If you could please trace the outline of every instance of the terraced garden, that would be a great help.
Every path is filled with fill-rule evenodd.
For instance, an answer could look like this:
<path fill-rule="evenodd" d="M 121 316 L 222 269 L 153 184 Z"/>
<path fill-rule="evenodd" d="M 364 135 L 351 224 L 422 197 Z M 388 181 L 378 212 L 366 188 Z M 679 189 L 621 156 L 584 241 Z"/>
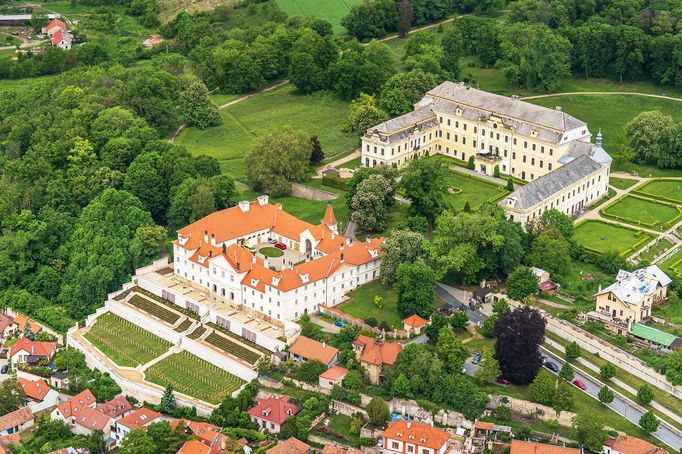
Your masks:
<path fill-rule="evenodd" d="M 145 370 L 145 380 L 164 387 L 170 383 L 176 391 L 210 403 L 219 404 L 225 396 L 232 393 L 246 382 L 242 379 L 200 358 L 185 351 L 183 351 L 167 357 Z"/>
<path fill-rule="evenodd" d="M 635 225 L 641 225 L 650 228 L 668 228 L 682 217 L 682 213 L 678 207 L 665 203 L 650 199 L 628 194 L 604 208 L 600 211 L 602 215 L 618 221 L 624 222 Z"/>
<path fill-rule="evenodd" d="M 188 338 L 195 340 L 202 336 L 206 330 L 206 328 L 202 325 L 200 325 L 187 335 Z"/>
<path fill-rule="evenodd" d="M 223 327 L 212 322 L 208 322 L 207 325 L 217 331 L 234 339 L 255 349 L 260 351 L 265 354 L 270 355 L 272 352 L 266 348 L 239 335 Z"/>
<path fill-rule="evenodd" d="M 153 301 L 137 294 L 134 294 L 127 302 L 158 318 L 170 324 L 175 324 L 181 316 L 167 309 Z"/>
<path fill-rule="evenodd" d="M 659 266 L 664 272 L 673 274 L 679 278 L 682 278 L 682 248 L 678 248 L 671 256 L 662 262 Z"/>
<path fill-rule="evenodd" d="M 213 332 L 205 338 L 205 341 L 232 355 L 242 359 L 251 364 L 255 364 L 260 359 L 261 355 L 231 340 L 226 337 L 215 332 Z"/>
<path fill-rule="evenodd" d="M 84 337 L 94 345 L 115 363 L 120 366 L 135 367 L 140 364 L 144 364 L 161 355 L 171 347 L 171 343 L 110 312 L 107 312 L 99 317 Z"/>
<path fill-rule="evenodd" d="M 656 179 L 650 181 L 639 187 L 634 192 L 639 194 L 675 203 L 682 204 L 682 180 L 676 179 Z"/>
<path fill-rule="evenodd" d="M 176 332 L 183 332 L 187 330 L 191 325 L 192 324 L 192 320 L 188 319 L 186 319 L 182 321 L 175 329 Z"/>
<path fill-rule="evenodd" d="M 647 233 L 643 231 L 597 220 L 587 220 L 576 225 L 573 238 L 579 244 L 589 251 L 597 253 L 601 253 L 615 251 L 624 256 L 628 256 L 654 237 L 654 235 Z"/>

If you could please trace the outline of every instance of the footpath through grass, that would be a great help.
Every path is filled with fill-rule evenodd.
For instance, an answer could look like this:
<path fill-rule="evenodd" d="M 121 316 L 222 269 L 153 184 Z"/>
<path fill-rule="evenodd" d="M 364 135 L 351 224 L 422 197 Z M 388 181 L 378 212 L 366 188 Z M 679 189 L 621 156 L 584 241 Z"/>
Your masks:
<path fill-rule="evenodd" d="M 243 385 L 245 381 L 234 375 L 204 360 L 185 351 L 167 357 L 152 366 L 145 371 L 145 380 L 165 387 L 170 383 L 176 391 L 210 403 L 219 404 L 225 396 L 233 392 Z"/>
<path fill-rule="evenodd" d="M 221 110 L 222 124 L 216 127 L 203 130 L 196 128 L 185 128 L 176 139 L 175 143 L 185 147 L 194 155 L 204 154 L 214 157 L 220 161 L 222 171 L 238 180 L 245 181 L 244 157 L 258 138 L 272 132 L 276 132 L 286 126 L 302 131 L 308 136 L 317 135 L 326 155 L 332 155 L 356 146 L 358 139 L 355 135 L 341 131 L 341 126 L 347 115 L 348 103 L 339 99 L 328 92 L 319 92 L 309 95 L 298 95 L 291 83 L 274 90 L 261 94 L 242 102 Z"/>
<path fill-rule="evenodd" d="M 171 343 L 108 311 L 99 317 L 89 331 L 83 336 L 94 345 L 115 363 L 120 366 L 135 367 L 140 364 L 144 364 L 163 354 L 171 347 Z"/>
<path fill-rule="evenodd" d="M 624 190 L 627 189 L 636 183 L 637 183 L 637 180 L 630 179 L 610 176 L 609 181 L 609 185 L 610 185 L 618 189 Z"/>

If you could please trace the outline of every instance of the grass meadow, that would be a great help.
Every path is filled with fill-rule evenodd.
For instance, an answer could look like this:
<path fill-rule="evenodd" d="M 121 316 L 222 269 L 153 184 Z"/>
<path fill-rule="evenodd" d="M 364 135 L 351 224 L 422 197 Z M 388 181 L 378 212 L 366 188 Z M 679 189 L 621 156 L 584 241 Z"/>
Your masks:
<path fill-rule="evenodd" d="M 397 307 L 397 295 L 394 290 L 383 285 L 380 280 L 375 280 L 358 288 L 351 292 L 349 301 L 337 306 L 338 309 L 350 315 L 364 320 L 370 317 L 374 317 L 378 322 L 385 321 L 394 328 L 401 329 L 402 318 L 398 312 Z M 383 305 L 381 309 L 374 304 L 374 295 L 378 295 L 383 297 Z"/>
<path fill-rule="evenodd" d="M 334 35 L 340 35 L 345 33 L 345 29 L 341 24 L 341 20 L 350 10 L 352 6 L 360 4 L 363 0 L 276 0 L 276 5 L 290 16 L 314 16 L 328 21 L 332 24 Z"/>

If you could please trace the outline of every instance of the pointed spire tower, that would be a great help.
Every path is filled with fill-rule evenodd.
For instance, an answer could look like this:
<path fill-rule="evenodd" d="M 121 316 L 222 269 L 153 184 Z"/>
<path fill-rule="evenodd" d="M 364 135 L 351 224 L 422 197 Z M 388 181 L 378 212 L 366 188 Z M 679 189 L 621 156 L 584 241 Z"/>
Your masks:
<path fill-rule="evenodd" d="M 601 128 L 600 127 L 596 137 L 596 141 L 595 143 L 598 147 L 602 147 L 602 145 L 603 137 Z"/>
<path fill-rule="evenodd" d="M 335 217 L 332 205 L 328 202 L 323 220 L 322 218 L 321 223 L 325 225 L 334 232 L 337 232 L 338 223 Z"/>

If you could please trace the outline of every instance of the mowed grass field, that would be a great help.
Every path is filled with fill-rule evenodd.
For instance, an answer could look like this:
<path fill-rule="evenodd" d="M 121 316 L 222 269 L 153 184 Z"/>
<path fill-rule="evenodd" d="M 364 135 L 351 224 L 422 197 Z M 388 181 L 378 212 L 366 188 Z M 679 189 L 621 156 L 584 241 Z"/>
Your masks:
<path fill-rule="evenodd" d="M 454 192 L 447 194 L 447 199 L 453 209 L 458 210 L 462 210 L 468 200 L 471 209 L 476 209 L 487 201 L 493 199 L 498 200 L 509 193 L 503 187 L 491 182 L 454 171 L 451 171 L 450 185 Z"/>
<path fill-rule="evenodd" d="M 609 185 L 610 185 L 618 189 L 624 190 L 627 189 L 636 183 L 637 183 L 637 180 L 630 179 L 610 176 L 609 181 Z"/>
<path fill-rule="evenodd" d="M 240 180 L 245 181 L 245 170 L 243 158 L 253 145 L 257 138 L 269 133 L 278 131 L 287 125 L 308 135 L 317 135 L 326 155 L 330 156 L 357 145 L 359 138 L 352 134 L 343 132 L 340 127 L 347 115 L 348 104 L 326 92 L 320 92 L 305 96 L 296 94 L 293 86 L 288 84 L 280 88 L 268 92 L 221 110 L 223 122 L 220 126 L 203 130 L 195 128 L 187 128 L 180 133 L 174 143 L 184 146 L 194 155 L 205 154 L 216 158 L 220 161 L 222 172 Z"/>
<path fill-rule="evenodd" d="M 145 370 L 145 380 L 164 387 L 170 383 L 176 391 L 216 405 L 227 395 L 233 392 L 243 385 L 245 381 L 234 375 L 186 351 L 171 355 L 167 357 Z"/>
<path fill-rule="evenodd" d="M 651 228 L 656 228 L 660 226 L 666 226 L 680 217 L 680 210 L 675 206 L 649 199 L 628 194 L 620 198 L 614 203 L 600 210 L 602 214 L 634 225 L 642 225 Z"/>
<path fill-rule="evenodd" d="M 171 343 L 166 341 L 112 313 L 108 312 L 99 317 L 90 330 L 83 336 L 119 366 L 135 367 L 140 364 L 144 364 L 164 353 L 171 347 Z"/>
<path fill-rule="evenodd" d="M 350 315 L 364 320 L 370 317 L 374 317 L 378 322 L 385 321 L 394 328 L 401 329 L 402 318 L 398 312 L 397 307 L 397 293 L 390 288 L 383 285 L 379 279 L 366 284 L 353 291 L 350 295 L 350 300 L 338 306 L 338 309 Z M 378 295 L 383 297 L 383 306 L 380 310 L 374 303 L 374 295 Z"/>
<path fill-rule="evenodd" d="M 348 13 L 352 6 L 360 4 L 363 0 L 276 0 L 276 5 L 290 16 L 314 16 L 329 21 L 332 25 L 334 34 L 339 35 L 345 33 L 345 29 L 341 24 L 341 19 Z"/>
<path fill-rule="evenodd" d="M 652 180 L 637 188 L 635 192 L 642 195 L 651 196 L 665 200 L 682 204 L 682 180 Z"/>
<path fill-rule="evenodd" d="M 653 237 L 653 236 L 644 232 L 612 224 L 597 220 L 588 220 L 576 226 L 573 238 L 577 243 L 584 247 L 599 253 L 614 251 L 623 254 L 640 246 Z"/>

